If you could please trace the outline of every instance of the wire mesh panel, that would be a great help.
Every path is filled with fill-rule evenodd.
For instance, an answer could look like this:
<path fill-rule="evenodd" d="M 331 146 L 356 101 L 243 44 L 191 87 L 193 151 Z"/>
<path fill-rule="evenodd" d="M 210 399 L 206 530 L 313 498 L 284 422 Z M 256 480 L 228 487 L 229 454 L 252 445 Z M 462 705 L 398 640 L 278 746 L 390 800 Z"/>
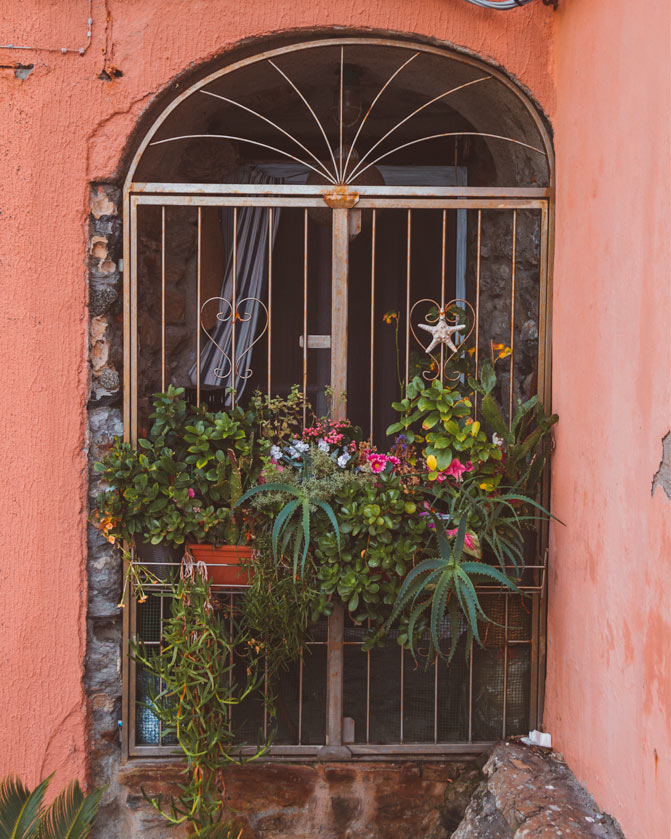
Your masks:
<path fill-rule="evenodd" d="M 367 627 L 347 619 L 344 634 L 343 705 L 345 741 L 356 755 L 358 745 L 369 755 L 378 748 L 393 748 L 396 753 L 421 754 L 426 746 L 489 743 L 508 736 L 524 733 L 529 730 L 532 681 L 533 610 L 538 606 L 539 590 L 524 595 L 500 592 L 481 592 L 481 603 L 491 622 L 483 628 L 482 646 L 474 645 L 470 655 L 465 655 L 465 626 L 460 627 L 460 637 L 454 657 L 449 662 L 437 655 L 428 660 L 420 644 L 415 655 L 398 645 L 394 630 L 387 636 L 385 644 L 367 651 L 362 649 Z M 249 747 L 271 738 L 271 753 L 293 753 L 292 748 L 321 747 L 326 738 L 327 623 L 324 619 L 312 627 L 311 640 L 300 657 L 270 680 L 263 674 L 258 688 L 232 709 L 232 723 L 238 744 Z M 165 731 L 147 704 L 152 693 L 151 677 L 139 666 L 135 672 L 135 724 L 132 750 L 139 754 L 173 752 L 176 741 L 174 734 Z M 137 607 L 137 635 L 147 652 L 160 647 L 164 622 L 169 615 L 170 598 L 156 591 Z M 232 620 L 244 593 L 221 591 L 216 597 Z M 247 662 L 241 656 L 229 677 L 245 682 Z M 450 642 L 449 627 L 445 623 L 439 636 L 447 648 Z M 302 751 L 303 756 L 317 755 L 317 750 Z"/>

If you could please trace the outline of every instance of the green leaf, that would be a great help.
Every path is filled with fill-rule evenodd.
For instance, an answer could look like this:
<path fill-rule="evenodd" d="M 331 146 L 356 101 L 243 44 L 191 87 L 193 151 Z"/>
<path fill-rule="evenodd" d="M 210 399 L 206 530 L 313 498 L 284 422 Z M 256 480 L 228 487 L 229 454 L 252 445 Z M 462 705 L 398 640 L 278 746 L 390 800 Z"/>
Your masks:
<path fill-rule="evenodd" d="M 18 778 L 9 775 L 0 782 L 0 839 L 34 839 L 38 832 L 41 805 L 48 785 L 53 775 L 47 778 L 31 792 L 26 788 Z"/>
<path fill-rule="evenodd" d="M 103 791 L 102 789 L 94 791 L 85 797 L 77 781 L 73 781 L 55 800 L 44 816 L 40 839 L 85 839 L 89 836 L 91 827 L 99 806 Z"/>
<path fill-rule="evenodd" d="M 276 561 L 279 559 L 278 546 L 278 541 L 286 522 L 288 521 L 300 504 L 300 499 L 295 499 L 284 506 L 277 517 L 273 526 L 272 533 L 272 548 L 274 557 Z"/>
<path fill-rule="evenodd" d="M 490 363 L 486 362 L 483 366 L 480 375 L 480 381 L 485 394 L 490 394 L 496 384 L 496 375 Z"/>

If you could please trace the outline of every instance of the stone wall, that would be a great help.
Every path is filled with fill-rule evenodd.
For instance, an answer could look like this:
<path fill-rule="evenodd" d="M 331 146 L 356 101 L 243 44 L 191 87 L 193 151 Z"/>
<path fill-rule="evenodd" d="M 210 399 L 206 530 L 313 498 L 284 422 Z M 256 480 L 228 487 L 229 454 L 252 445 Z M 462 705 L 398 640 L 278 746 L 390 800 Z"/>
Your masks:
<path fill-rule="evenodd" d="M 116 775 L 121 756 L 120 736 L 121 698 L 122 612 L 118 605 L 121 597 L 122 564 L 119 552 L 108 543 L 95 528 L 88 525 L 88 564 L 87 648 L 85 666 L 85 686 L 89 705 L 90 779 L 95 786 L 107 785 L 95 835 L 101 839 L 116 839 L 121 836 L 116 826 L 120 811 Z M 99 489 L 97 475 L 90 466 L 100 458 L 115 436 L 123 433 L 121 398 L 122 342 L 122 276 L 119 262 L 122 250 L 119 189 L 108 185 L 93 185 L 91 192 L 89 275 L 90 281 L 90 380 L 88 409 L 89 505 L 93 504 Z"/>
<path fill-rule="evenodd" d="M 460 821 L 468 800 L 454 801 L 451 809 L 443 803 L 450 786 L 459 786 L 459 778 L 473 774 L 472 764 L 456 762 L 378 762 L 309 764 L 260 763 L 228 769 L 225 773 L 226 799 L 242 828 L 242 839 L 391 839 L 450 838 L 445 822 L 454 826 Z M 121 769 L 119 776 L 124 796 L 122 817 L 118 831 L 99 835 L 180 839 L 181 834 L 163 825 L 140 795 L 141 786 L 150 794 L 169 794 L 179 781 L 179 766 L 173 763 L 137 761 Z"/>
<path fill-rule="evenodd" d="M 622 832 L 611 816 L 602 812 L 591 797 L 578 782 L 560 754 L 515 742 L 497 744 L 483 770 L 485 780 L 476 788 L 461 824 L 449 839 L 548 839 L 555 836 L 564 839 L 624 839 Z"/>

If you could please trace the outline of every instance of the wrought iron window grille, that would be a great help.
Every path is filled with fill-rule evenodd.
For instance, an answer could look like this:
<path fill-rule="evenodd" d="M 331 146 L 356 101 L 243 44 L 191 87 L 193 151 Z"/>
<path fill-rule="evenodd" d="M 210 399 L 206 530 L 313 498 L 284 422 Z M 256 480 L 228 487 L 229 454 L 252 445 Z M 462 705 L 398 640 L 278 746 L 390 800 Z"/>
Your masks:
<path fill-rule="evenodd" d="M 330 385 L 335 417 L 348 414 L 378 440 L 388 422 L 385 409 L 393 383 L 391 334 L 383 331 L 382 316 L 392 300 L 399 308 L 399 350 L 406 379 L 411 370 L 413 305 L 423 297 L 443 306 L 453 298 L 464 299 L 474 312 L 473 349 L 476 370 L 495 338 L 511 347 L 501 400 L 510 416 L 516 394 L 537 391 L 549 405 L 552 149 L 544 124 L 528 101 L 520 99 L 518 125 L 527 124 L 526 134 L 513 136 L 505 130 L 435 129 L 435 124 L 460 118 L 446 103 L 479 90 L 521 96 L 503 75 L 475 60 L 423 45 L 370 38 L 344 38 L 283 47 L 218 70 L 180 95 L 164 112 L 138 149 L 124 189 L 124 421 L 127 438 L 134 442 L 147 419 L 150 394 L 172 382 L 191 386 L 194 400 L 225 405 L 245 384 L 275 395 L 296 382 L 314 399 Z M 433 756 L 480 751 L 490 742 L 538 723 L 543 703 L 545 559 L 528 567 L 525 629 L 520 638 L 510 617 L 510 595 L 483 589 L 483 596 L 499 599 L 502 631 L 495 652 L 475 650 L 460 679 L 433 662 L 421 680 L 400 647 L 396 649 L 396 704 L 380 723 L 375 714 L 375 653 L 359 654 L 356 631 L 337 607 L 315 649 L 325 651 L 321 677 L 310 683 L 301 658 L 294 686 L 296 736 L 272 747 L 274 758 Z M 149 737 L 137 712 L 141 676 L 124 656 L 124 756 L 171 754 L 159 731 Z M 468 185 L 469 167 L 459 158 L 469 137 L 487 160 L 502 160 L 504 146 L 520 171 L 537 171 L 541 185 Z M 220 166 L 211 183 L 180 179 L 165 150 L 198 141 L 236 144 L 233 154 L 203 151 L 204 171 Z M 226 126 L 240 124 L 245 130 L 181 131 L 180 108 L 202 98 L 223 109 Z M 312 99 L 300 74 L 310 59 L 336 79 L 337 121 L 326 120 L 335 98 Z M 132 606 L 125 614 L 124 638 L 142 636 L 155 600 Z M 313 737 L 302 713 L 310 689 L 323 697 L 322 737 Z M 345 118 L 346 86 L 361 86 L 368 77 L 368 94 L 358 122 Z M 508 705 L 512 683 L 523 674 L 525 711 L 512 713 Z M 416 95 L 415 87 L 435 74 L 443 59 L 453 78 Z M 398 101 L 412 100 L 400 116 L 392 93 L 406 75 L 409 80 Z M 450 689 L 460 720 L 448 727 Z M 274 94 L 263 105 L 262 80 Z M 301 133 L 286 118 L 295 113 Z M 421 709 L 408 713 L 419 695 Z M 239 168 L 243 149 L 249 163 Z M 546 532 L 538 544 L 543 556 Z M 251 96 L 242 102 L 246 83 Z M 344 71 L 355 64 L 359 74 Z"/>

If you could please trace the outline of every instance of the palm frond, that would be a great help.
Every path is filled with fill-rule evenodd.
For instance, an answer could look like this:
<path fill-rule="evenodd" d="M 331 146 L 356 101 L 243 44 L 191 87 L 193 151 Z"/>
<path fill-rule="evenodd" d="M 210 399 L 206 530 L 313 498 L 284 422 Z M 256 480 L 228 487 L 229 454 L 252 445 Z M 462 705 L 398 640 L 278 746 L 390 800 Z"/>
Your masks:
<path fill-rule="evenodd" d="M 87 795 L 83 793 L 76 779 L 64 790 L 57 797 L 45 813 L 40 830 L 39 839 L 85 839 L 89 836 L 92 824 L 95 818 L 104 789 L 96 790 Z"/>
<path fill-rule="evenodd" d="M 31 792 L 14 775 L 9 775 L 0 782 L 0 839 L 34 839 L 38 832 L 42 801 L 48 785 L 53 775 L 49 776 Z"/>

